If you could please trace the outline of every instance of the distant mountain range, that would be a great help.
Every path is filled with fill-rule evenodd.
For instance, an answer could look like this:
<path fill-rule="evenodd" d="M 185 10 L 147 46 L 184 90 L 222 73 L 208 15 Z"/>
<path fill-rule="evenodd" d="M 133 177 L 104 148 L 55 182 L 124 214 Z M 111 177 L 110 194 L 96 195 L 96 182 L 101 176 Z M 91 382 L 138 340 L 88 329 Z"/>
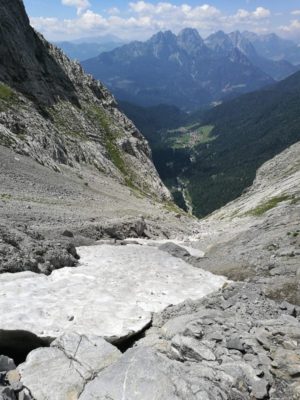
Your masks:
<path fill-rule="evenodd" d="M 297 44 L 290 40 L 284 39 L 273 33 L 269 34 L 262 35 L 258 35 L 255 33 L 246 31 L 242 35 L 251 42 L 258 54 L 266 58 L 277 61 L 285 60 L 295 65 L 300 65 L 300 44 Z"/>
<path fill-rule="evenodd" d="M 105 35 L 107 36 L 94 37 L 90 37 L 79 39 L 72 41 L 66 41 L 56 42 L 55 44 L 64 51 L 67 56 L 78 61 L 82 61 L 99 55 L 100 53 L 110 51 L 116 48 L 125 44 L 123 40 L 115 36 L 111 35 Z"/>
<path fill-rule="evenodd" d="M 298 68 L 285 60 L 274 60 L 266 58 L 258 53 L 252 41 L 248 39 L 249 33 L 234 32 L 228 35 L 220 31 L 203 40 L 196 29 L 186 28 L 176 35 L 170 31 L 160 32 L 145 42 L 136 41 L 101 54 L 82 63 L 85 70 L 104 82 L 119 100 L 127 101 L 144 106 L 153 106 L 163 103 L 177 106 L 185 110 L 192 110 L 231 98 L 241 94 L 253 91 L 293 74 Z"/>
<path fill-rule="evenodd" d="M 220 101 L 227 97 L 234 96 L 257 89 L 273 82 L 272 78 L 253 64 L 238 48 L 234 48 L 225 55 L 208 48 L 196 29 L 186 28 L 177 35 L 170 31 L 160 32 L 145 42 L 133 42 L 108 52 L 100 54 L 98 57 L 82 62 L 84 69 L 95 77 L 102 80 L 112 91 L 117 98 L 146 106 L 156 105 L 162 103 L 175 105 L 183 109 L 189 110 L 208 105 L 213 102 Z"/>
<path fill-rule="evenodd" d="M 216 33 L 211 35 L 205 40 L 205 45 L 217 53 L 225 56 L 235 49 L 237 49 L 249 59 L 251 63 L 271 77 L 276 80 L 281 80 L 296 72 L 299 68 L 283 59 L 274 60 L 260 54 L 256 49 L 253 43 L 247 38 L 248 34 L 243 34 L 238 31 L 226 35 L 222 30 Z"/>

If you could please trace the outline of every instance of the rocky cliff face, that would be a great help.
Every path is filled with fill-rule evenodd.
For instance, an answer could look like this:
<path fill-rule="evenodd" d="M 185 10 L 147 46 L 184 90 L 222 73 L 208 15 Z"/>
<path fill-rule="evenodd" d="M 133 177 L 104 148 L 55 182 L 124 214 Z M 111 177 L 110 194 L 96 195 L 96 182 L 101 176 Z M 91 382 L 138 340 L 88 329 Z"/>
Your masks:
<path fill-rule="evenodd" d="M 59 172 L 63 165 L 80 170 L 83 165 L 99 170 L 140 191 L 160 199 L 169 199 L 169 193 L 160 180 L 151 160 L 151 152 L 147 142 L 133 124 L 118 109 L 113 97 L 101 83 L 84 74 L 79 64 L 71 61 L 59 50 L 47 42 L 31 28 L 22 0 L 7 1 L 0 0 L 0 144 L 10 148 L 21 154 L 28 155 L 41 164 L 48 166 Z"/>

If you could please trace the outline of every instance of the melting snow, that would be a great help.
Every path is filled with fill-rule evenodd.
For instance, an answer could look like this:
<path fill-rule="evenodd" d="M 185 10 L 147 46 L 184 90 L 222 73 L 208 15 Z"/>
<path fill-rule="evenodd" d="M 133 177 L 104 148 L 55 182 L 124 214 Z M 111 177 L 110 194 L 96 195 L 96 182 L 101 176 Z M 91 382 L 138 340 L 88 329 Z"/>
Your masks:
<path fill-rule="evenodd" d="M 117 246 L 100 245 L 88 247 L 82 247 L 78 249 L 81 259 L 80 265 L 76 268 L 64 268 L 53 272 L 51 276 L 36 275 L 30 272 L 0 275 L 0 308 L 1 312 L 0 329 L 11 330 L 21 329 L 32 332 L 41 337 L 56 337 L 65 332 L 76 332 L 81 334 L 120 338 L 142 330 L 151 320 L 151 313 L 160 311 L 171 304 L 177 304 L 187 299 L 198 299 L 222 287 L 226 279 L 194 267 L 154 247 L 137 245 Z"/>

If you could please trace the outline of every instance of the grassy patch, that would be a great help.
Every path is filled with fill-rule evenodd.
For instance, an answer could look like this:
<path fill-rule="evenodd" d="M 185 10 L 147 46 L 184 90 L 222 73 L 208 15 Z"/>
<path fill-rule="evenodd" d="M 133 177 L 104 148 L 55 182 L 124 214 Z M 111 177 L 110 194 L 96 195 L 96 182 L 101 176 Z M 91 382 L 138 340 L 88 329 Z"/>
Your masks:
<path fill-rule="evenodd" d="M 10 137 L 3 135 L 0 134 L 0 145 L 4 146 L 5 147 L 10 147 L 14 142 Z M 0 112 L 1 110 L 1 104 L 0 106 Z"/>
<path fill-rule="evenodd" d="M 246 215 L 255 216 L 261 216 L 268 211 L 274 208 L 280 203 L 284 201 L 292 200 L 293 199 L 291 196 L 287 195 L 284 195 L 280 196 L 274 197 L 269 200 L 266 202 L 261 204 L 254 209 L 251 210 L 246 213 Z"/>
<path fill-rule="evenodd" d="M 122 157 L 121 152 L 116 142 L 120 134 L 117 130 L 113 130 L 111 126 L 112 124 L 109 119 L 105 112 L 98 107 L 90 107 L 88 111 L 88 117 L 94 122 L 98 122 L 102 128 L 104 132 L 104 138 L 105 147 L 109 156 L 109 158 L 118 170 L 120 171 L 124 178 L 126 185 L 132 188 L 132 189 L 136 189 L 136 187 L 133 183 L 133 180 L 130 172 L 127 167 L 125 162 Z"/>
<path fill-rule="evenodd" d="M 120 171 L 123 175 L 127 173 L 125 163 L 121 156 L 120 151 L 117 146 L 116 141 L 117 137 L 116 133 L 112 132 L 109 119 L 107 115 L 100 108 L 96 107 L 91 107 L 89 114 L 93 119 L 96 119 L 101 126 L 105 133 L 104 138 L 105 146 L 111 160 L 114 164 Z"/>
<path fill-rule="evenodd" d="M 12 104 L 16 103 L 17 97 L 14 91 L 8 86 L 0 82 L 0 112 L 3 111 L 7 110 L 8 107 L 14 105 Z"/>
<path fill-rule="evenodd" d="M 82 140 L 86 139 L 85 135 L 81 132 L 72 130 L 67 130 L 66 129 L 65 134 L 68 136 L 81 139 Z"/>
<path fill-rule="evenodd" d="M 12 199 L 12 195 L 11 194 L 3 193 L 1 194 L 0 195 L 0 199 L 3 200 L 10 200 Z"/>
<path fill-rule="evenodd" d="M 170 212 L 176 213 L 177 214 L 186 215 L 186 212 L 175 204 L 175 203 L 171 201 L 168 201 L 164 203 L 164 208 L 168 210 Z"/>
<path fill-rule="evenodd" d="M 212 136 L 211 134 L 214 128 L 213 125 L 200 126 L 199 124 L 195 124 L 186 127 L 182 127 L 176 130 L 169 130 L 167 136 L 168 136 L 167 140 L 171 146 L 175 149 L 188 148 L 192 148 L 200 144 L 208 143 L 215 140 L 217 136 Z"/>
<path fill-rule="evenodd" d="M 287 235 L 293 238 L 298 237 L 300 234 L 300 230 L 297 230 L 293 232 L 288 232 Z"/>
<path fill-rule="evenodd" d="M 2 83 L 0 83 L 0 99 L 3 100 L 12 100 L 15 96 L 15 94 L 12 89 L 8 86 Z"/>

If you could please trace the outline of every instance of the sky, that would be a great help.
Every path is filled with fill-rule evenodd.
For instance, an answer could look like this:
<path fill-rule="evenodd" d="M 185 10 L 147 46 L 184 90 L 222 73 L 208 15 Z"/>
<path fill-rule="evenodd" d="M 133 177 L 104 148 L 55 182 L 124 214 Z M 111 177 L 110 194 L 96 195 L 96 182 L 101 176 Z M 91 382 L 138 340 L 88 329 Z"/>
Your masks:
<path fill-rule="evenodd" d="M 30 17 L 31 24 L 48 39 L 53 41 L 72 40 L 87 37 L 113 35 L 125 40 L 144 40 L 160 30 L 171 30 L 175 33 L 186 27 L 197 28 L 203 37 L 219 30 L 230 32 L 234 30 L 248 30 L 263 34 L 273 32 L 283 37 L 292 39 L 300 43 L 300 0 L 207 0 L 207 2 L 199 0 L 168 0 L 162 1 L 148 0 L 142 1 L 102 0 L 24 0 L 25 6 Z"/>

